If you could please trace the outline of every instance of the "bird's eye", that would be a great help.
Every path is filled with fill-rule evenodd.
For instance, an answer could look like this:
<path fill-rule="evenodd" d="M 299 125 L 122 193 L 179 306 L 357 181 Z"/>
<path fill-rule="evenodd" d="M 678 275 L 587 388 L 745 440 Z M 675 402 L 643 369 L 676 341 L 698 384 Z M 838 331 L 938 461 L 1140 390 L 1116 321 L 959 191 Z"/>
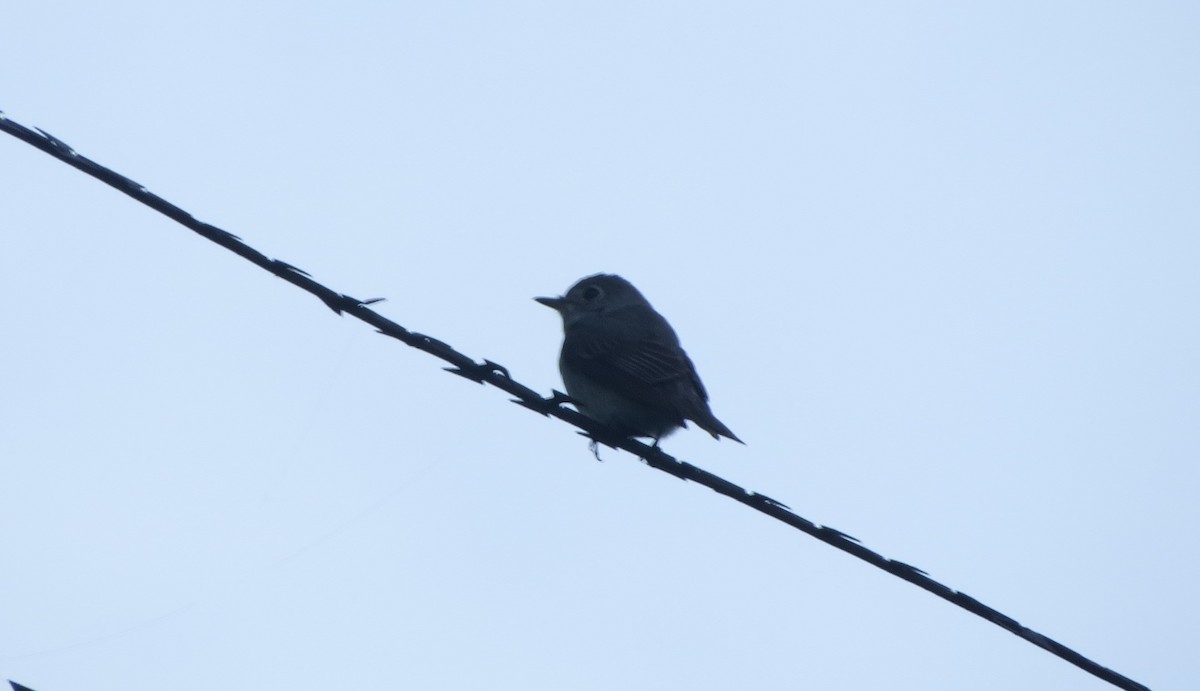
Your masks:
<path fill-rule="evenodd" d="M 600 296 L 601 291 L 598 287 L 594 286 L 588 286 L 583 292 L 583 298 L 589 301 L 593 300 Z"/>

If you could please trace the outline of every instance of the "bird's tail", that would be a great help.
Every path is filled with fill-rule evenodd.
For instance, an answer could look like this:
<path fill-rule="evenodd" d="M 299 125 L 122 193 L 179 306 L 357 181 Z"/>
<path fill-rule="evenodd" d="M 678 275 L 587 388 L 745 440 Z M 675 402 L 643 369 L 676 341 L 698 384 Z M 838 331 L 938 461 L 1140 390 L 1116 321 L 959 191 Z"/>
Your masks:
<path fill-rule="evenodd" d="M 717 439 L 723 436 L 742 444 L 746 444 L 742 440 L 735 435 L 728 427 L 713 415 L 710 410 L 698 411 L 698 414 L 690 417 L 696 424 Z"/>

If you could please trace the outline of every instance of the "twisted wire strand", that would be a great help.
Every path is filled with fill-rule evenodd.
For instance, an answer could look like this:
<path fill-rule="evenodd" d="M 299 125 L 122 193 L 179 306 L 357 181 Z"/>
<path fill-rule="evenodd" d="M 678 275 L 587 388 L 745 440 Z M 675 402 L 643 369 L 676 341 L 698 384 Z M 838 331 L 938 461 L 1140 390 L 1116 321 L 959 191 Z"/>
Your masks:
<path fill-rule="evenodd" d="M 511 378 L 506 367 L 486 359 L 479 363 L 436 338 L 409 330 L 367 307 L 380 299 L 361 300 L 330 289 L 290 263 L 271 258 L 244 243 L 239 237 L 198 219 L 134 181 L 83 156 L 61 140 L 40 129 L 31 130 L 0 113 L 0 129 L 128 195 L 282 279 L 316 296 L 335 313 L 350 315 L 376 328 L 378 332 L 451 364 L 444 370 L 481 384 L 489 384 L 514 396 L 511 401 L 545 416 L 555 417 L 582 430 L 584 435 L 598 443 L 632 453 L 653 468 L 712 489 L 948 601 L 996 625 L 1107 682 L 1130 691 L 1150 691 L 1147 687 L 1094 661 L 964 593 L 941 584 L 916 567 L 881 556 L 852 537 L 833 528 L 811 522 L 770 497 L 746 489 L 637 440 L 617 435 L 605 426 L 564 405 L 570 398 L 556 390 L 548 398 Z M 16 691 L 25 688 L 11 681 Z"/>

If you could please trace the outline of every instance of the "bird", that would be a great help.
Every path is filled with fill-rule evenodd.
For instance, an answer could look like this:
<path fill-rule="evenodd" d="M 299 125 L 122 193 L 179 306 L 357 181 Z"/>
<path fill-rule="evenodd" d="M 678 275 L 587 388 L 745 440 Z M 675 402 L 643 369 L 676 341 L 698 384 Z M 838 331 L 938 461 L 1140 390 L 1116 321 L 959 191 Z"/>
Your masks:
<path fill-rule="evenodd" d="M 561 297 L 534 297 L 536 301 L 557 311 L 563 320 L 564 338 L 559 360 L 560 371 L 568 395 L 580 412 L 626 437 L 652 437 L 655 444 L 691 420 L 718 440 L 723 437 L 745 444 L 710 411 L 707 391 L 671 325 L 629 281 L 617 275 L 600 273 L 580 279 Z"/>

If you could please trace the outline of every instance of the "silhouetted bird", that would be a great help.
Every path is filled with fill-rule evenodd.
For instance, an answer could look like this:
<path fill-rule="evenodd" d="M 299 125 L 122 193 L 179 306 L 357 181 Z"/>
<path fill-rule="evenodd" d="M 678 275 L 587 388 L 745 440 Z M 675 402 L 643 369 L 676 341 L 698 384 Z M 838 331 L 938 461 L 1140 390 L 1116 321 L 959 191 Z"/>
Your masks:
<path fill-rule="evenodd" d="M 562 297 L 534 299 L 558 311 L 562 317 L 565 335 L 559 365 L 567 392 L 582 413 L 628 436 L 652 437 L 656 442 L 692 420 L 715 438 L 724 437 L 742 441 L 710 411 L 707 392 L 671 326 L 627 280 L 615 275 L 599 274 L 581 279 Z"/>

